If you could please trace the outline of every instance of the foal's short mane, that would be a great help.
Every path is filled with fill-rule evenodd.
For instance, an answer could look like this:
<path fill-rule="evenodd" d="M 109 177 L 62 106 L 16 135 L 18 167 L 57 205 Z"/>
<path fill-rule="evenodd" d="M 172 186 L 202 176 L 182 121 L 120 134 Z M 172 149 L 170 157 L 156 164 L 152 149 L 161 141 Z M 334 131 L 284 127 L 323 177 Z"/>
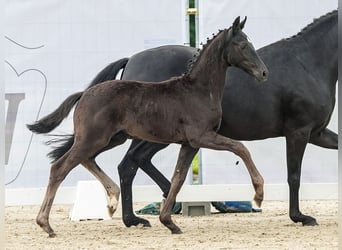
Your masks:
<path fill-rule="evenodd" d="M 310 31 L 318 25 L 320 24 L 332 16 L 332 15 L 337 14 L 337 10 L 333 10 L 333 11 L 327 13 L 318 18 L 314 18 L 313 22 L 309 24 L 296 34 L 292 36 L 285 39 L 286 40 L 290 40 L 297 37 L 302 35 Z"/>
<path fill-rule="evenodd" d="M 198 52 L 194 54 L 194 56 L 193 60 L 190 60 L 188 65 L 187 70 L 182 76 L 185 77 L 189 76 L 189 74 L 191 71 L 193 67 L 201 56 L 204 49 L 211 44 L 211 43 L 217 36 L 223 32 L 227 31 L 232 28 L 220 30 L 215 34 L 215 33 L 212 34 L 212 38 L 207 37 L 207 42 L 205 44 L 201 43 L 202 47 L 202 49 L 198 49 L 197 51 Z"/>

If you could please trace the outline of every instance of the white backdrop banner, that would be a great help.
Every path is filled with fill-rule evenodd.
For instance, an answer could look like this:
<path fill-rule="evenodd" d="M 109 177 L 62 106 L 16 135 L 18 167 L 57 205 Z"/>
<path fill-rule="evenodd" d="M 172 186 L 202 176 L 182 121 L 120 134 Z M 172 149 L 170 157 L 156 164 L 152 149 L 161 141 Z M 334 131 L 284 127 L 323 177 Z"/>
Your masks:
<path fill-rule="evenodd" d="M 32 134 L 26 129 L 25 125 L 52 112 L 67 96 L 86 87 L 99 71 L 108 64 L 123 57 L 128 57 L 137 52 L 152 47 L 168 44 L 185 44 L 185 1 L 160 0 L 121 0 L 85 1 L 77 0 L 65 1 L 55 0 L 39 1 L 29 0 L 25 1 L 17 0 L 6 1 L 5 32 L 4 43 L 5 47 L 6 101 L 6 161 L 5 170 L 7 187 L 42 187 L 46 186 L 50 169 L 49 159 L 45 155 L 52 149 L 42 143 L 52 138 Z M 99 165 L 118 182 L 118 176 L 116 168 L 129 145 L 128 143 L 98 157 Z M 72 171 L 63 184 L 68 185 L 76 185 L 76 180 L 94 179 L 84 168 L 80 167 Z M 59 134 L 72 133 L 71 115 L 54 133 Z M 172 159 L 156 157 L 157 165 L 166 166 L 168 162 L 175 163 L 176 155 L 172 153 Z M 147 179 L 146 175 L 142 176 Z"/>
<path fill-rule="evenodd" d="M 280 0 L 237 1 L 225 0 L 227 1 L 215 0 L 199 0 L 199 41 L 205 43 L 208 37 L 210 37 L 220 29 L 229 27 L 237 16 L 248 17 L 244 30 L 251 40 L 257 49 L 269 44 L 296 34 L 303 28 L 312 22 L 314 18 L 317 18 L 337 8 L 338 4 L 338 0 L 303 0 L 299 1 L 293 0 L 284 1 Z M 285 138 L 277 138 L 262 141 L 244 142 L 244 143 L 250 151 L 257 166 L 264 178 L 266 184 L 277 183 L 286 183 L 287 179 Z M 231 153 L 203 149 L 202 153 L 203 175 L 203 183 L 207 184 L 212 183 L 250 183 L 250 178 L 246 169 L 240 158 Z M 322 148 L 309 144 L 304 155 L 302 170 L 302 182 L 337 182 L 338 154 L 337 150 L 331 150 Z M 328 127 L 336 133 L 338 129 L 337 110 L 337 105 L 336 105 L 331 122 Z M 237 160 L 241 162 L 236 166 Z"/>

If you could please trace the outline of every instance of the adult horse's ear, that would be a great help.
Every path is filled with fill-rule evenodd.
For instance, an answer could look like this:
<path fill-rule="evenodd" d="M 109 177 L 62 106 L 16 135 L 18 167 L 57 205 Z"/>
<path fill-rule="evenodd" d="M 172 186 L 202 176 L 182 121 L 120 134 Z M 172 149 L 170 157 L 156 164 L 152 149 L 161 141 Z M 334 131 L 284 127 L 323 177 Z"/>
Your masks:
<path fill-rule="evenodd" d="M 245 18 L 240 24 L 240 29 L 242 30 L 244 28 L 247 18 L 247 16 L 245 16 Z"/>
<path fill-rule="evenodd" d="M 239 31 L 240 27 L 240 16 L 238 16 L 233 23 L 232 30 L 233 30 L 233 34 L 235 34 Z"/>

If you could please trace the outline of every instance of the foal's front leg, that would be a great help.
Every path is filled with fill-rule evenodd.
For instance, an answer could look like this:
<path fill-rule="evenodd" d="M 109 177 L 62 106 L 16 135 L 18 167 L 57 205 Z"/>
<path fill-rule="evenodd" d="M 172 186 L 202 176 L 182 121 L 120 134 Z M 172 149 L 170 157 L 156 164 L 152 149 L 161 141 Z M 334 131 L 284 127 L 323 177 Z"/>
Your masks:
<path fill-rule="evenodd" d="M 234 153 L 240 157 L 244 162 L 250 175 L 255 192 L 254 200 L 259 207 L 263 200 L 264 193 L 263 188 L 264 182 L 263 178 L 256 167 L 247 148 L 240 142 L 223 136 L 219 134 L 214 131 L 209 131 L 201 134 L 201 136 L 196 136 L 190 140 L 190 144 L 195 147 L 202 147 L 217 150 L 227 150 Z"/>
<path fill-rule="evenodd" d="M 173 234 L 178 234 L 183 233 L 178 226 L 174 224 L 171 218 L 172 210 L 174 204 L 176 200 L 176 197 L 182 186 L 185 180 L 188 170 L 193 159 L 199 149 L 197 148 L 193 148 L 188 145 L 182 145 L 179 154 L 176 167 L 172 178 L 170 190 L 165 202 L 164 206 L 160 214 L 160 220 L 166 227 L 170 229 Z"/>

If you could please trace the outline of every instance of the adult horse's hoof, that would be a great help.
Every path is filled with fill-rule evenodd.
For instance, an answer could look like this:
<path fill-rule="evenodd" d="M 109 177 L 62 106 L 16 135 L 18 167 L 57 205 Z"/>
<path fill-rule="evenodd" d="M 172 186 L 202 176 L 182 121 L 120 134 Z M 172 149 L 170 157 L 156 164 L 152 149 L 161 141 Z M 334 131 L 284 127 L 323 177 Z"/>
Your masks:
<path fill-rule="evenodd" d="M 145 219 L 139 217 L 135 217 L 135 218 L 129 220 L 125 220 L 124 223 L 126 227 L 136 226 L 141 225 L 144 227 L 151 227 L 151 225 L 149 221 Z"/>
<path fill-rule="evenodd" d="M 143 222 L 138 223 L 141 225 L 143 225 L 143 227 L 152 227 L 149 221 L 147 220 L 143 220 Z"/>
<path fill-rule="evenodd" d="M 319 225 L 316 220 L 315 218 L 308 216 L 307 217 L 304 221 L 302 221 L 303 226 L 317 226 Z"/>
<path fill-rule="evenodd" d="M 316 219 L 310 216 L 304 215 L 300 213 L 296 216 L 290 216 L 291 220 L 295 222 L 295 223 L 300 222 L 302 222 L 302 225 L 305 226 L 315 226 L 319 225 L 316 220 Z"/>

